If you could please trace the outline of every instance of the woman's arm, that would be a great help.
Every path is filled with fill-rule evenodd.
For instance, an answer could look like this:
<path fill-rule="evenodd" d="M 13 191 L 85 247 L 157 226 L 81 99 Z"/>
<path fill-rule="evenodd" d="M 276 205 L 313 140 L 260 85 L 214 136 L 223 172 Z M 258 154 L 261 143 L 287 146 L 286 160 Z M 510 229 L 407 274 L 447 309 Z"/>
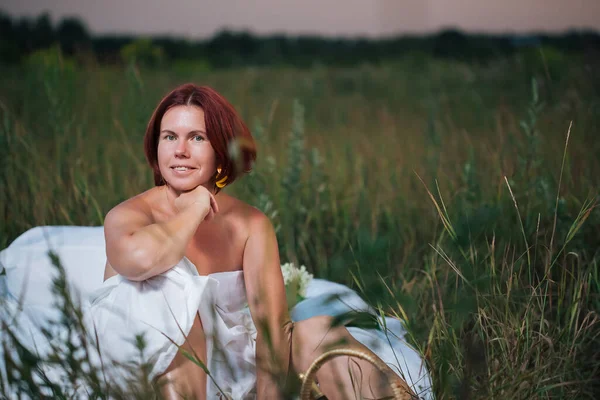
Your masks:
<path fill-rule="evenodd" d="M 205 189 L 200 187 L 199 192 L 206 191 L 204 199 L 196 193 L 195 198 L 193 191 L 180 196 L 178 211 L 175 215 L 166 221 L 153 224 L 148 213 L 141 210 L 130 203 L 124 203 L 116 207 L 108 213 L 105 219 L 104 229 L 106 242 L 107 261 L 117 273 L 131 280 L 141 281 L 164 272 L 181 260 L 185 254 L 187 246 L 201 222 L 210 214 L 218 210 L 213 196 Z M 194 201 L 199 197 L 200 201 Z"/>
<path fill-rule="evenodd" d="M 256 355 L 257 359 L 257 394 L 259 399 L 268 398 L 278 398 L 280 394 L 277 388 L 277 384 L 272 379 L 271 372 L 277 372 L 283 378 L 287 377 L 290 354 L 290 339 L 287 325 L 290 321 L 287 306 L 284 284 L 280 264 L 277 241 L 272 224 L 266 216 L 257 210 L 251 217 L 249 237 L 244 250 L 243 265 L 247 297 L 253 320 L 257 329 Z"/>

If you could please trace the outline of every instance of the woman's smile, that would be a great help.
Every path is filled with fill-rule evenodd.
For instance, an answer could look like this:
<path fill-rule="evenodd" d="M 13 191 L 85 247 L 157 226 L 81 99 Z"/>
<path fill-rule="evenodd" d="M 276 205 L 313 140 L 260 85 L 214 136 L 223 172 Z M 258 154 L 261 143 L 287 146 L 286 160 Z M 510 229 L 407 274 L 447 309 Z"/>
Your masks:
<path fill-rule="evenodd" d="M 173 171 L 176 176 L 184 176 L 188 175 L 192 173 L 197 169 L 193 167 L 183 166 L 174 166 L 170 168 Z"/>

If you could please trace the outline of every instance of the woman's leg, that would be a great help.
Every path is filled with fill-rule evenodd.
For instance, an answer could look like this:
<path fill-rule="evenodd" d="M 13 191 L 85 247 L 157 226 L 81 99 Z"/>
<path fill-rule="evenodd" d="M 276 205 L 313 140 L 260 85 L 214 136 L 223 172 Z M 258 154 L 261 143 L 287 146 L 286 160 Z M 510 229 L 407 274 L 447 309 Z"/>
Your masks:
<path fill-rule="evenodd" d="M 385 375 L 368 361 L 346 356 L 338 356 L 327 361 L 317 372 L 317 379 L 321 390 L 328 399 L 381 398 L 393 395 L 390 385 Z M 292 335 L 292 360 L 294 368 L 299 372 L 306 372 L 314 360 L 329 349 L 336 348 L 350 348 L 360 350 L 376 358 L 377 356 L 351 336 L 344 326 L 331 327 L 332 318 L 327 316 L 317 316 L 295 323 Z"/>
<path fill-rule="evenodd" d="M 165 400 L 195 399 L 200 400 L 206 400 L 207 375 L 200 367 L 187 358 L 180 352 L 178 352 L 172 362 L 163 374 L 157 377 L 156 381 Z M 200 318 L 197 314 L 187 338 L 186 342 L 182 347 L 191 354 L 197 356 L 206 366 L 206 341 L 204 332 Z"/>

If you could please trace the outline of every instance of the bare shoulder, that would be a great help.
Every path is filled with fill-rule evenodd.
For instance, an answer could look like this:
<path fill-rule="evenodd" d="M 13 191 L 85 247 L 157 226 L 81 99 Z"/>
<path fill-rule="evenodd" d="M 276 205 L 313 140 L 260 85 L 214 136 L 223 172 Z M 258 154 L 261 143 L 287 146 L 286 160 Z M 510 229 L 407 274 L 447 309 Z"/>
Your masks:
<path fill-rule="evenodd" d="M 131 231 L 153 223 L 151 203 L 149 200 L 152 196 L 152 189 L 149 190 L 124 201 L 113 208 L 107 214 L 104 222 L 105 234 L 115 231 Z"/>
<path fill-rule="evenodd" d="M 273 229 L 270 219 L 261 211 L 259 209 L 231 196 L 228 196 L 223 199 L 225 213 L 233 220 L 237 223 L 243 226 L 248 235 L 257 230 Z"/>

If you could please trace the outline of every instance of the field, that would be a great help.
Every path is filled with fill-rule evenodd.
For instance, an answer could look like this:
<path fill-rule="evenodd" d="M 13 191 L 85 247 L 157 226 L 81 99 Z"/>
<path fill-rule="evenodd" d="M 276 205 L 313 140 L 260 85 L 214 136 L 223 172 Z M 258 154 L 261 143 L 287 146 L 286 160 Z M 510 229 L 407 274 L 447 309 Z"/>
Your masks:
<path fill-rule="evenodd" d="M 164 93 L 178 84 L 190 81 L 213 86 L 230 100 L 248 123 L 258 142 L 258 159 L 253 172 L 225 190 L 262 209 L 276 225 L 282 260 L 304 265 L 318 277 L 344 283 L 358 290 L 370 304 L 406 320 L 411 342 L 426 357 L 438 398 L 517 398 L 595 398 L 600 390 L 600 328 L 598 324 L 600 300 L 600 213 L 596 207 L 600 196 L 600 94 L 599 61 L 582 55 L 527 49 L 513 56 L 477 66 L 415 54 L 390 63 L 339 68 L 319 66 L 299 70 L 288 66 L 213 70 L 204 65 L 178 63 L 158 69 L 77 64 L 50 50 L 33 55 L 23 67 L 0 67 L 0 160 L 0 249 L 27 229 L 39 225 L 102 225 L 104 215 L 116 204 L 152 186 L 152 176 L 143 156 L 142 138 L 149 115 Z"/>

